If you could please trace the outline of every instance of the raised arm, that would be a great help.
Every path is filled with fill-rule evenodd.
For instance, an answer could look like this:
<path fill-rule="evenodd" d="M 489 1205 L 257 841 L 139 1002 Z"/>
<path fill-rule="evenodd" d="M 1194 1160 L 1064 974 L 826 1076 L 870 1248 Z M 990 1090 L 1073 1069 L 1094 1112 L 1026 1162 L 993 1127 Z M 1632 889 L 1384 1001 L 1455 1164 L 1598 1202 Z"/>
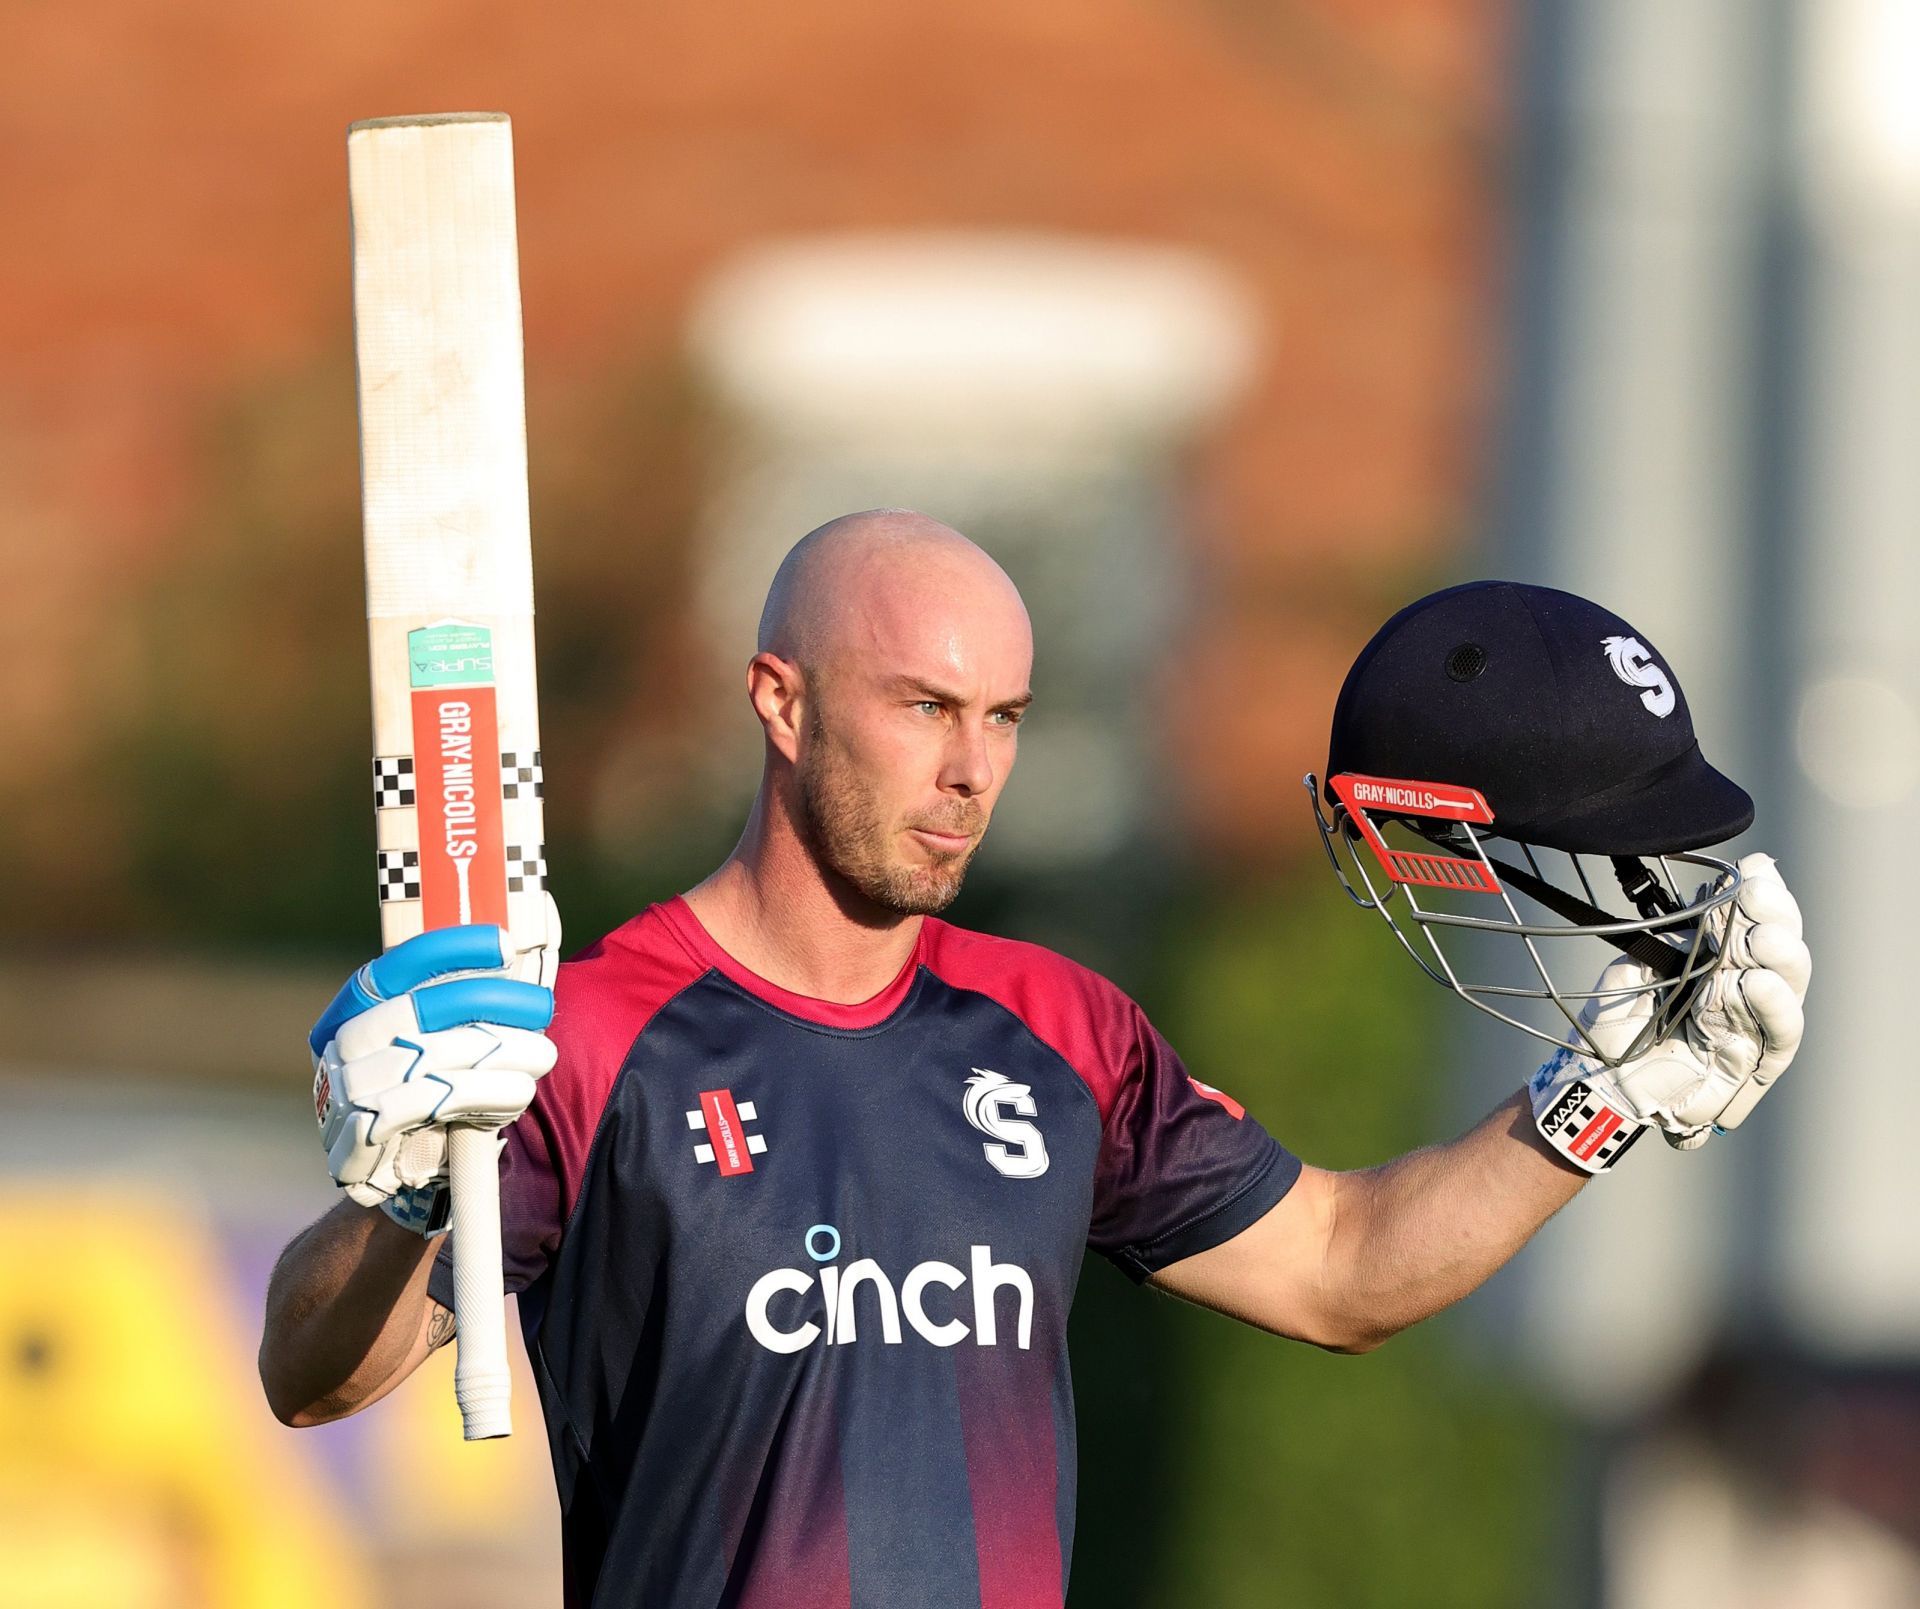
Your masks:
<path fill-rule="evenodd" d="M 396 1225 L 384 1212 L 343 1199 L 290 1243 L 279 1258 L 269 1284 L 258 1367 L 268 1403 L 281 1423 L 302 1427 L 342 1418 L 380 1399 L 412 1373 L 430 1352 L 454 1336 L 453 1314 L 427 1296 L 427 1283 L 437 1243 Z"/>
<path fill-rule="evenodd" d="M 448 1219 L 448 1126 L 457 1122 L 495 1131 L 522 1115 L 557 1054 L 543 1031 L 554 1011 L 550 988 L 510 976 L 516 960 L 500 927 L 483 925 L 440 929 L 409 940 L 352 974 L 308 1036 L 315 1067 L 315 1111 L 330 1171 L 346 1198 L 287 1246 L 270 1281 L 259 1361 L 263 1388 L 277 1418 L 300 1427 L 341 1417 L 380 1399 L 453 1333 L 452 1316 L 426 1294 L 439 1232 Z"/>
<path fill-rule="evenodd" d="M 1288 1195 L 1253 1226 L 1227 1242 L 1171 1265 L 1153 1278 L 1158 1287 L 1274 1333 L 1340 1352 L 1363 1352 L 1468 1294 L 1506 1262 L 1589 1177 L 1554 1158 L 1535 1130 L 1529 1099 L 1522 1090 L 1461 1138 L 1365 1170 L 1342 1173 L 1306 1167 Z"/>
<path fill-rule="evenodd" d="M 1368 1170 L 1338 1174 L 1306 1167 L 1288 1195 L 1239 1236 L 1159 1271 L 1156 1284 L 1269 1331 L 1339 1351 L 1362 1352 L 1468 1294 L 1508 1260 L 1594 1174 L 1612 1167 L 1648 1128 L 1659 1128 L 1674 1147 L 1689 1151 L 1742 1122 L 1792 1060 L 1804 1032 L 1802 1005 L 1812 970 L 1798 909 L 1768 856 L 1743 859 L 1738 897 L 1712 941 L 1722 958 L 1667 1037 L 1638 1052 L 1653 1003 L 1646 966 L 1624 955 L 1605 970 L 1579 1017 L 1588 1056 L 1564 1047 L 1512 1098 L 1463 1137 Z"/>

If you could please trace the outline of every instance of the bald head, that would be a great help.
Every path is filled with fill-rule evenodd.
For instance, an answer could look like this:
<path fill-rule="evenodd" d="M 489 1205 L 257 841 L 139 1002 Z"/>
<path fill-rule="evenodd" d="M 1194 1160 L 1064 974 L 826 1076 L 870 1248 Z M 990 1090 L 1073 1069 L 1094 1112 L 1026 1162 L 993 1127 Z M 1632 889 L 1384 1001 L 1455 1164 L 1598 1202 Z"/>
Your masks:
<path fill-rule="evenodd" d="M 1010 578 L 982 549 L 949 527 L 912 511 L 885 509 L 843 516 L 806 535 L 786 556 L 769 591 L 747 688 L 767 737 L 763 793 L 769 842 L 798 844 L 838 889 L 887 917 L 940 910 L 955 896 L 1015 758 L 1016 730 L 1031 697 L 1032 634 L 1026 610 Z"/>
<path fill-rule="evenodd" d="M 787 553 L 770 587 L 759 626 L 757 649 L 799 664 L 806 670 L 826 672 L 849 654 L 884 646 L 875 638 L 892 626 L 925 638 L 928 626 L 939 627 L 928 614 L 1017 613 L 1024 624 L 1026 611 L 1010 578 L 986 552 L 953 528 L 909 509 L 879 509 L 840 516 L 807 534 Z"/>

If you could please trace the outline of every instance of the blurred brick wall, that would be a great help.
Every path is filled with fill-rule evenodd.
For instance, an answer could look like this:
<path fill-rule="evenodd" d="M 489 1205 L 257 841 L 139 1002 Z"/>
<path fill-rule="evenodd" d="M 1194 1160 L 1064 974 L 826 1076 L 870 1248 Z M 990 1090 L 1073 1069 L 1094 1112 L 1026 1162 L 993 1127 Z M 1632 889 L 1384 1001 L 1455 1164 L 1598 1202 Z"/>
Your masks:
<path fill-rule="evenodd" d="M 757 235 L 851 227 L 1018 227 L 1161 239 L 1208 249 L 1244 276 L 1270 321 L 1273 356 L 1249 403 L 1195 475 L 1204 618 L 1167 694 L 1179 715 L 1167 723 L 1197 827 L 1218 850 L 1266 854 L 1276 807 L 1292 820 L 1292 780 L 1319 749 L 1330 696 L 1350 652 L 1402 591 L 1438 569 L 1469 518 L 1488 372 L 1494 222 L 1491 173 L 1503 7 L 1427 0 L 981 0 L 941 7 L 774 0 L 553 8 L 453 0 L 301 7 L 93 2 L 13 10 L 0 66 L 0 463 L 0 667 L 12 708 L 0 782 L 53 784 L 114 688 L 113 608 L 187 541 L 214 467 L 204 436 L 223 397 L 274 375 L 346 363 L 350 348 L 342 129 L 354 116 L 492 106 L 516 116 L 528 341 L 536 407 L 609 369 L 671 354 L 691 291 L 720 259 Z"/>

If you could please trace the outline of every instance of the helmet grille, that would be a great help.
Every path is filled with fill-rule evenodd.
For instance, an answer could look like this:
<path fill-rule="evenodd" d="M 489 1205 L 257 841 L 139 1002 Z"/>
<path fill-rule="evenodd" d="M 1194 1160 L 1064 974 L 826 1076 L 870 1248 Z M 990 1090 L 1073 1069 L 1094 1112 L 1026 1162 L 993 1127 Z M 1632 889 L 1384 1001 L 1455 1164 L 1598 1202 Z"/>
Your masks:
<path fill-rule="evenodd" d="M 1462 683 L 1475 679 L 1487 668 L 1488 659 L 1485 651 L 1478 643 L 1461 643 L 1451 651 L 1445 663 L 1445 672 L 1450 679 Z"/>

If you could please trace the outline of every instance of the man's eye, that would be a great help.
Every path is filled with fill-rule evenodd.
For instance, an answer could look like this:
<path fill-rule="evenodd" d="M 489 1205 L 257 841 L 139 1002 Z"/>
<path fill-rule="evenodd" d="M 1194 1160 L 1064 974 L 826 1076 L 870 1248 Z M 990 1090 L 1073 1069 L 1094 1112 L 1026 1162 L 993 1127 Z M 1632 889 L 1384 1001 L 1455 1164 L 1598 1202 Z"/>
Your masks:
<path fill-rule="evenodd" d="M 944 706 L 938 701 L 934 700 L 922 700 L 916 702 L 913 707 L 917 710 L 934 714 L 940 714 Z"/>

